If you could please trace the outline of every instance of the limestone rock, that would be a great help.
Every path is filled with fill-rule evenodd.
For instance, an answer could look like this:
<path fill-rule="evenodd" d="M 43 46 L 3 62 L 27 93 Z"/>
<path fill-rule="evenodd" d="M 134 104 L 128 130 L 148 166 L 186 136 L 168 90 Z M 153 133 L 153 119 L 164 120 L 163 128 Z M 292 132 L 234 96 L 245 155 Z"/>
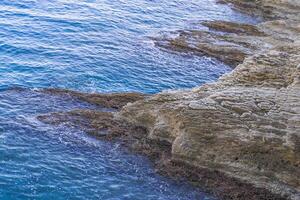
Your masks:
<path fill-rule="evenodd" d="M 213 22 L 202 22 L 209 30 L 190 30 L 176 31 L 176 38 L 156 38 L 156 44 L 161 47 L 178 51 L 190 52 L 213 56 L 236 67 L 232 72 L 221 77 L 217 82 L 205 85 L 188 90 L 167 91 L 146 98 L 142 95 L 137 94 L 123 95 L 84 94 L 66 91 L 47 91 L 57 95 L 66 94 L 97 105 L 119 109 L 119 111 L 111 113 L 96 111 L 80 110 L 63 113 L 55 113 L 38 117 L 43 122 L 57 124 L 68 122 L 73 126 L 80 128 L 93 135 L 100 138 L 120 137 L 127 141 L 135 141 L 130 146 L 154 158 L 158 166 L 169 175 L 176 176 L 183 176 L 194 182 L 200 183 L 202 188 L 215 188 L 214 194 L 222 199 L 300 199 L 300 16 L 300 2 L 296 0 L 221 0 L 230 4 L 237 9 L 254 14 L 258 14 L 273 21 L 262 22 L 256 26 L 221 21 Z M 182 163 L 177 166 L 173 163 Z"/>
<path fill-rule="evenodd" d="M 289 199 L 300 199 L 300 72 L 300 18 L 296 18 L 300 12 L 299 1 L 286 0 L 280 1 L 241 1 L 227 0 L 240 9 L 252 6 L 252 12 L 261 12 L 270 18 L 282 18 L 271 21 L 264 22 L 255 27 L 224 22 L 205 22 L 204 24 L 215 32 L 199 30 L 178 31 L 178 36 L 168 40 L 158 41 L 159 45 L 165 48 L 204 53 L 235 65 L 240 64 L 230 73 L 222 77 L 215 83 L 202 86 L 188 91 L 164 92 L 147 99 L 125 106 L 116 116 L 137 125 L 145 127 L 148 131 L 148 137 L 152 139 L 166 141 L 172 145 L 172 159 L 187 163 L 200 168 L 215 169 L 228 175 L 281 195 L 287 195 Z M 224 34 L 215 33 L 221 30 Z"/>

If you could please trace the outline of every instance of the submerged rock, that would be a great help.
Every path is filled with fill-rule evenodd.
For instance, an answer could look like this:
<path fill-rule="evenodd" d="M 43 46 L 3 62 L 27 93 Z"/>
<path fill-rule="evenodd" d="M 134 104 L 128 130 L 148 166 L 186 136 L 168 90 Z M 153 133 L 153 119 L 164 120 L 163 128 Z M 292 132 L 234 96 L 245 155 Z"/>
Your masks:
<path fill-rule="evenodd" d="M 212 30 L 228 33 L 234 33 L 239 35 L 256 36 L 265 36 L 267 35 L 263 32 L 259 30 L 259 28 L 253 25 L 247 24 L 238 23 L 225 21 L 205 21 L 201 24 Z"/>
<path fill-rule="evenodd" d="M 112 112 L 106 112 L 91 110 L 81 109 L 74 110 L 67 112 L 60 112 L 43 115 L 38 116 L 37 119 L 45 123 L 53 125 L 59 125 L 63 124 L 64 126 L 68 126 L 82 130 L 94 137 L 108 140 L 112 140 L 119 137 L 124 137 L 130 135 L 130 136 L 143 134 L 145 132 L 144 128 L 134 126 L 124 121 L 115 120 Z"/>

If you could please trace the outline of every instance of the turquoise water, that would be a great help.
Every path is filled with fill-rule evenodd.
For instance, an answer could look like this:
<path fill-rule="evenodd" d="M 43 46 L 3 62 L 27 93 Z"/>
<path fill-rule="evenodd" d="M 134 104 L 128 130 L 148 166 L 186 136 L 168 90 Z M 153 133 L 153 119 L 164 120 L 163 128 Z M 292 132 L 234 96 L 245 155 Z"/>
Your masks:
<path fill-rule="evenodd" d="M 240 14 L 223 5 L 218 5 L 212 0 L 76 0 L 1 0 L 0 5 L 0 199 L 112 199 L 159 199 L 163 200 L 188 199 L 211 199 L 205 193 L 187 184 L 180 184 L 156 174 L 150 163 L 146 158 L 128 153 L 115 144 L 94 140 L 78 130 L 62 127 L 48 126 L 37 121 L 36 116 L 44 113 L 82 108 L 99 109 L 88 104 L 64 97 L 50 96 L 39 92 L 38 88 L 64 88 L 87 92 L 137 91 L 147 93 L 155 93 L 166 89 L 187 88 L 215 80 L 221 75 L 229 71 L 229 67 L 211 58 L 177 54 L 163 51 L 155 47 L 150 38 L 161 35 L 174 30 L 199 26 L 199 20 L 216 19 L 256 23 L 255 19 Z"/>

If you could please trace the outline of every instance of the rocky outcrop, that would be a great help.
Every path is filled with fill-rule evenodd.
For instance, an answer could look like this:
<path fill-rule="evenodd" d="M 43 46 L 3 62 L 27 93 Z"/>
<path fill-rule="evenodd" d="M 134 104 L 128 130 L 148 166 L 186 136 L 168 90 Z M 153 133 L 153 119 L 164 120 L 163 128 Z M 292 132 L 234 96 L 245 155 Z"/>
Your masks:
<path fill-rule="evenodd" d="M 143 101 L 139 101 L 123 108 L 117 116 L 139 126 L 144 126 L 148 131 L 148 139 L 169 142 L 172 146 L 172 159 L 201 168 L 214 169 L 227 175 L 252 184 L 256 187 L 263 188 L 291 199 L 300 199 L 300 44 L 299 1 L 273 1 L 229 1 L 237 8 L 242 8 L 255 13 L 259 10 L 270 18 L 281 18 L 261 23 L 256 26 L 244 25 L 220 21 L 216 22 L 205 22 L 202 24 L 212 30 L 203 30 L 178 31 L 179 35 L 174 38 L 166 40 L 157 40 L 159 46 L 177 51 L 181 50 L 204 53 L 234 65 L 240 63 L 233 72 L 222 77 L 215 83 L 184 91 L 163 92 Z M 244 5 L 254 5 L 254 9 L 245 8 Z"/>
<path fill-rule="evenodd" d="M 255 14 L 259 14 L 272 21 L 263 22 L 256 26 L 222 21 L 212 22 L 201 22 L 206 29 L 178 31 L 175 38 L 156 38 L 156 44 L 161 47 L 178 51 L 184 51 L 213 56 L 236 67 L 231 73 L 223 76 L 215 83 L 208 84 L 188 90 L 168 91 L 147 97 L 138 94 L 122 95 L 92 95 L 62 91 L 49 91 L 55 94 L 62 94 L 66 93 L 87 102 L 106 107 L 119 109 L 119 111 L 109 113 L 100 111 L 78 110 L 65 113 L 54 113 L 38 117 L 42 121 L 53 124 L 59 124 L 63 122 L 82 129 L 98 138 L 111 139 L 121 138 L 129 148 L 151 156 L 154 160 L 157 168 L 166 174 L 178 177 L 184 177 L 199 184 L 221 199 L 300 199 L 300 33 L 299 0 L 269 0 L 249 1 L 223 0 L 222 2 L 231 3 L 233 7 Z"/>
<path fill-rule="evenodd" d="M 280 45 L 288 45 L 297 40 L 299 32 L 299 25 L 298 21 L 290 20 L 276 20 L 262 23 L 256 26 L 248 24 L 243 24 L 224 21 L 204 21 L 201 23 L 204 29 L 198 30 L 183 30 L 175 31 L 171 36 L 169 35 L 163 37 L 159 37 L 154 39 L 156 46 L 165 49 L 177 52 L 185 52 L 214 57 L 226 63 L 234 68 L 245 60 L 245 58 L 273 48 Z"/>
<path fill-rule="evenodd" d="M 134 103 L 122 109 L 120 117 L 125 118 L 135 124 L 146 127 L 149 132 L 148 137 L 154 140 L 162 140 L 172 144 L 172 159 L 186 162 L 194 166 L 216 169 L 234 177 L 250 182 L 259 187 L 266 187 L 275 193 L 288 194 L 295 199 L 299 198 L 300 186 L 299 178 L 300 172 L 300 104 L 299 59 L 297 55 L 300 50 L 298 46 L 275 48 L 266 54 L 255 56 L 247 60 L 232 73 L 222 78 L 218 83 L 207 85 L 188 91 L 167 92 L 159 94 L 147 100 Z"/>
<path fill-rule="evenodd" d="M 58 89 L 50 88 L 48 89 L 43 89 L 41 92 L 52 95 L 56 95 L 69 96 L 73 98 L 75 98 L 82 101 L 88 102 L 88 103 L 100 106 L 107 108 L 115 109 L 119 109 L 123 107 L 125 105 L 129 103 L 144 99 L 147 95 L 139 93 L 121 93 L 101 94 L 96 94 L 92 93 L 92 94 L 73 91 L 64 89 Z"/>
<path fill-rule="evenodd" d="M 214 57 L 234 67 L 243 62 L 246 57 L 254 54 L 262 48 L 268 48 L 270 44 L 266 44 L 265 40 L 269 37 L 257 27 L 249 24 L 242 24 L 224 21 L 205 21 L 201 23 L 207 29 L 201 30 L 180 30 L 174 33 L 176 37 L 169 37 L 155 38 L 155 42 L 156 46 L 173 51 L 181 52 L 185 52 Z"/>
<path fill-rule="evenodd" d="M 240 11 L 244 12 L 248 14 L 261 16 L 262 17 L 268 20 L 281 19 L 288 19 L 299 20 L 299 16 L 300 2 L 297 0 L 218 0 L 219 3 L 224 3 L 232 5 L 232 7 Z"/>

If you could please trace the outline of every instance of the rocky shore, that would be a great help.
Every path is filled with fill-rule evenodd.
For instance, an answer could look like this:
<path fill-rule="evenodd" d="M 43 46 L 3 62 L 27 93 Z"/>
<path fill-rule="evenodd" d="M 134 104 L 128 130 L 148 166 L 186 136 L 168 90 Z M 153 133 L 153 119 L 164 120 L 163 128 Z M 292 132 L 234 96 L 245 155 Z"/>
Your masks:
<path fill-rule="evenodd" d="M 223 21 L 202 21 L 203 30 L 179 30 L 176 38 L 155 38 L 156 46 L 178 52 L 187 52 L 215 57 L 235 68 L 232 72 L 221 77 L 217 82 L 188 90 L 168 91 L 151 96 L 133 93 L 127 94 L 85 94 L 63 90 L 52 89 L 41 91 L 57 95 L 68 95 L 101 107 L 112 109 L 108 112 L 93 110 L 76 110 L 65 113 L 53 113 L 37 117 L 41 121 L 55 125 L 62 123 L 79 128 L 100 139 L 117 140 L 133 151 L 148 155 L 154 162 L 159 172 L 179 179 L 186 179 L 207 190 L 219 199 L 300 199 L 300 9 L 300 2 L 296 0 L 260 0 L 256 1 L 242 0 L 222 0 L 222 3 L 229 3 L 232 7 L 251 14 L 263 16 L 266 21 L 257 25 L 241 24 Z"/>

